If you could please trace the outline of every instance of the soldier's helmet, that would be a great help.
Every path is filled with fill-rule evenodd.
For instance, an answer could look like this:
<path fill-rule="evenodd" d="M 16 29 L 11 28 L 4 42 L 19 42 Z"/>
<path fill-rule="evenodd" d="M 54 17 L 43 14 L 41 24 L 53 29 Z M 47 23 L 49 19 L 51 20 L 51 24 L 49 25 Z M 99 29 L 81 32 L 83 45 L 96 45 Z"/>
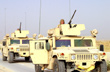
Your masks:
<path fill-rule="evenodd" d="M 60 22 L 60 24 L 65 24 L 65 23 L 64 19 L 61 19 Z"/>

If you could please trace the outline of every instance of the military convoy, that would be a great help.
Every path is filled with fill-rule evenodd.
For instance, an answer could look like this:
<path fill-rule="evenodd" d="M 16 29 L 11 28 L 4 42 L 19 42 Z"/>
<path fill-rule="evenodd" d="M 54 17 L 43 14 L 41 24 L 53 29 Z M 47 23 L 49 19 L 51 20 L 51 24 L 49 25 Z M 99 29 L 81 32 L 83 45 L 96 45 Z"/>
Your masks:
<path fill-rule="evenodd" d="M 105 52 L 104 51 L 104 46 L 102 45 L 101 44 L 99 50 L 96 45 L 96 36 L 98 32 L 99 31 L 95 30 L 91 31 L 92 36 L 80 36 L 82 30 L 85 30 L 85 25 L 83 24 L 71 24 L 71 21 L 76 11 L 75 11 L 71 19 L 68 24 L 62 24 L 60 28 L 56 28 L 48 30 L 48 36 L 46 37 L 40 35 L 38 40 L 34 40 L 36 39 L 36 35 L 34 33 L 33 38 L 29 38 L 28 39 L 27 34 L 29 34 L 29 31 L 20 30 L 16 30 L 15 32 L 11 34 L 11 37 L 9 37 L 9 34 L 6 35 L 2 43 L 3 45 L 2 49 L 2 53 L 3 61 L 6 61 L 8 58 L 8 62 L 11 63 L 15 61 L 13 60 L 17 57 L 25 57 L 25 60 L 28 61 L 31 56 L 32 61 L 35 66 L 35 72 L 42 72 L 47 69 L 49 69 L 53 71 L 54 72 L 72 72 L 72 71 L 76 72 L 76 70 L 82 72 L 107 72 L 107 67 L 105 59 L 107 57 Z"/>
<path fill-rule="evenodd" d="M 36 34 L 33 35 L 33 38 L 30 38 L 26 35 L 30 33 L 29 32 L 28 30 L 24 30 L 18 29 L 19 30 L 15 30 L 15 32 L 11 34 L 11 38 L 8 33 L 4 38 L 2 42 L 2 57 L 3 61 L 9 60 L 7 61 L 10 63 L 14 62 L 14 59 L 17 57 L 25 57 L 25 60 L 28 61 L 29 61 L 30 57 L 30 53 L 29 42 L 31 40 L 35 40 L 36 38 Z"/>

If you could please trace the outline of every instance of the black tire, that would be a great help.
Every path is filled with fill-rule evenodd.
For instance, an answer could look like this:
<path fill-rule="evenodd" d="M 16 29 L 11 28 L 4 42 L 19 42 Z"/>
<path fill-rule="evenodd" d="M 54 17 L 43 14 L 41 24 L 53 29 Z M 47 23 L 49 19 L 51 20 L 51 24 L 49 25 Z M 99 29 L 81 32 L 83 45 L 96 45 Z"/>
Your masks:
<path fill-rule="evenodd" d="M 45 72 L 41 70 L 41 66 L 39 64 L 35 64 L 35 72 Z"/>
<path fill-rule="evenodd" d="M 81 71 L 73 70 L 75 71 L 71 71 L 74 72 L 79 72 Z"/>
<path fill-rule="evenodd" d="M 14 53 L 10 52 L 8 54 L 8 61 L 9 63 L 13 63 L 14 61 Z"/>
<path fill-rule="evenodd" d="M 3 55 L 3 52 L 2 55 L 2 59 L 3 61 L 7 61 L 7 57 Z"/>
<path fill-rule="evenodd" d="M 30 57 L 25 57 L 25 61 L 29 61 L 30 59 Z"/>
<path fill-rule="evenodd" d="M 107 66 L 105 61 L 100 62 L 102 63 L 96 63 L 96 66 L 94 70 L 90 72 L 107 72 Z"/>
<path fill-rule="evenodd" d="M 65 72 L 65 65 L 64 61 L 58 61 L 58 59 L 55 59 L 53 65 L 53 72 Z"/>

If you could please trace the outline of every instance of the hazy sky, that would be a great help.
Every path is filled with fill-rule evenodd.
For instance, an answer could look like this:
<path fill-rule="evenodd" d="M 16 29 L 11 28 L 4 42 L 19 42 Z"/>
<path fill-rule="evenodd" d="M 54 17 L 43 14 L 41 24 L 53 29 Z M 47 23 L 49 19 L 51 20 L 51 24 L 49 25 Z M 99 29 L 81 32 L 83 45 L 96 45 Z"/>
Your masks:
<path fill-rule="evenodd" d="M 41 34 L 44 34 L 42 35 L 47 36 L 47 30 L 51 28 L 55 28 L 59 23 L 60 19 L 65 19 L 65 23 L 69 23 L 68 22 L 70 18 L 70 14 L 71 12 L 71 17 L 74 12 L 75 8 L 77 11 L 73 20 L 72 19 L 72 23 L 79 24 L 85 24 L 86 28 L 86 30 L 82 32 L 82 35 L 87 36 L 91 35 L 90 32 L 91 30 L 96 29 L 98 30 L 99 34 L 97 35 L 97 39 L 100 40 L 110 40 L 110 5 L 110 0 L 70 0 L 70 11 L 69 8 L 69 0 L 42 0 L 41 11 Z M 40 5 L 40 0 L 0 0 L 0 39 L 2 39 L 5 34 L 5 21 L 6 23 L 6 33 L 8 33 L 10 34 L 19 27 L 20 22 L 22 22 L 22 30 L 24 30 L 26 24 L 26 29 L 30 31 L 30 35 L 28 36 L 32 37 L 32 34 L 35 33 L 38 35 L 39 29 L 39 23 Z M 6 20 L 5 18 L 6 15 Z"/>

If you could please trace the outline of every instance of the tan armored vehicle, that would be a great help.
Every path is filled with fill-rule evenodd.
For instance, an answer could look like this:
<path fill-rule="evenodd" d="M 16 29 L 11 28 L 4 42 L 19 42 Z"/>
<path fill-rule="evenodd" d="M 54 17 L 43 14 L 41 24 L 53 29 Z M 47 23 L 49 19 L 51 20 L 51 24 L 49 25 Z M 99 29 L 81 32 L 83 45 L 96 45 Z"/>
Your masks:
<path fill-rule="evenodd" d="M 36 36 L 34 33 L 33 38 L 28 38 L 27 34 L 29 34 L 29 31 L 27 30 L 16 30 L 15 32 L 11 34 L 11 37 L 9 37 L 9 34 L 6 35 L 2 42 L 2 46 L 3 44 L 2 49 L 2 53 L 3 61 L 6 61 L 8 58 L 8 62 L 11 63 L 15 61 L 13 60 L 17 57 L 25 57 L 25 60 L 28 61 L 29 61 L 30 57 L 30 53 L 29 42 L 31 40 L 35 40 Z"/>
<path fill-rule="evenodd" d="M 63 24 L 58 28 L 50 29 L 48 32 L 48 37 L 39 36 L 39 40 L 30 41 L 30 54 L 33 64 L 35 64 L 35 72 L 40 72 L 49 69 L 53 71 L 54 72 L 69 72 L 73 71 L 76 72 L 76 70 L 82 72 L 107 72 L 107 66 L 105 61 L 106 57 L 106 52 L 105 54 L 104 49 L 103 45 L 101 45 L 99 50 L 96 46 L 96 34 L 99 32 L 96 29 L 92 31 L 91 32 L 92 36 L 80 36 L 80 32 L 83 30 L 85 30 L 85 28 L 84 24 L 71 24 L 72 18 L 73 18 L 76 11 L 76 9 L 71 19 L 68 24 Z"/>
<path fill-rule="evenodd" d="M 38 39 L 40 40 L 30 41 L 30 53 L 32 60 L 33 64 L 35 64 L 35 70 L 36 72 L 40 72 L 46 69 L 50 69 L 54 71 L 52 72 L 69 72 L 77 70 L 79 71 L 92 72 L 107 72 L 107 68 L 105 60 L 106 56 L 106 53 L 104 51 L 103 45 L 100 46 L 100 49 L 97 49 L 96 44 L 96 37 L 97 31 L 95 30 L 91 31 L 92 35 L 93 36 L 79 36 L 81 31 L 85 29 L 85 28 L 84 24 L 71 24 L 71 29 L 69 25 L 70 24 L 68 24 L 61 25 L 61 32 L 59 28 L 52 29 L 48 31 L 48 37 L 42 37 Z"/>

